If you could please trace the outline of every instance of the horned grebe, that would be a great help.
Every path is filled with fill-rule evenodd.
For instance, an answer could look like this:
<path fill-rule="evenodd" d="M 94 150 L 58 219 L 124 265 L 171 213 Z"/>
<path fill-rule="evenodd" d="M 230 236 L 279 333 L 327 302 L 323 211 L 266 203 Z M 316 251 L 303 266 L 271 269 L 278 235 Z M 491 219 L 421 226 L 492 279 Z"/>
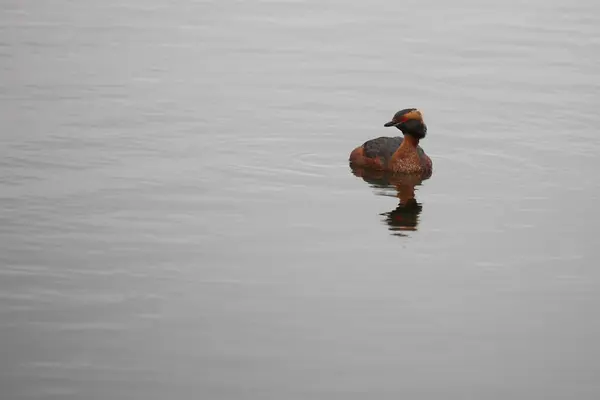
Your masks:
<path fill-rule="evenodd" d="M 385 123 L 384 127 L 395 127 L 402 131 L 404 137 L 380 137 L 366 141 L 362 146 L 358 147 L 351 152 L 349 159 L 351 165 L 371 169 L 387 171 L 394 173 L 417 174 L 428 177 L 432 174 L 432 162 L 419 145 L 419 141 L 426 136 L 427 128 L 423 120 L 422 114 L 418 109 L 410 108 L 398 111 L 390 122 Z"/>

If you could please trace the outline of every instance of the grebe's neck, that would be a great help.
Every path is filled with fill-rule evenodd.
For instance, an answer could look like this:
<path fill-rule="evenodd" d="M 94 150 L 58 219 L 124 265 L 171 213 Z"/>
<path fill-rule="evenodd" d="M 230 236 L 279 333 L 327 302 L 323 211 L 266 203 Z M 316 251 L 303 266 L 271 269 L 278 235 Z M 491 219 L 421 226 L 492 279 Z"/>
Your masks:
<path fill-rule="evenodd" d="M 403 147 L 409 147 L 416 148 L 418 145 L 420 140 L 409 134 L 405 134 L 404 137 L 403 141 L 401 145 Z"/>

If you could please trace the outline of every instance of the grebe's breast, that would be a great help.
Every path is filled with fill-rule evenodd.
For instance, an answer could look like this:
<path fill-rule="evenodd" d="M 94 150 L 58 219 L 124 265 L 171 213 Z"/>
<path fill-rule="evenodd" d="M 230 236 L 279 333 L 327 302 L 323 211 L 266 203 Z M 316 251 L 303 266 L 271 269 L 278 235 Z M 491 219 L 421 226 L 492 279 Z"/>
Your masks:
<path fill-rule="evenodd" d="M 432 161 L 431 159 L 420 146 L 417 146 L 417 152 L 421 165 L 423 169 L 423 174 L 424 178 L 428 178 L 432 175 L 433 169 Z"/>

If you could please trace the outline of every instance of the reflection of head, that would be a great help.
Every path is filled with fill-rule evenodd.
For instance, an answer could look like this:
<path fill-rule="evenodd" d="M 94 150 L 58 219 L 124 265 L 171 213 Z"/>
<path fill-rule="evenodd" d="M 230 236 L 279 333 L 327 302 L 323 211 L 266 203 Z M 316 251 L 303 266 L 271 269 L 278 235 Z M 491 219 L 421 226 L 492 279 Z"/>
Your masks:
<path fill-rule="evenodd" d="M 391 231 L 413 231 L 417 229 L 420 214 L 422 210 L 422 205 L 413 198 L 405 203 L 401 203 L 392 211 L 381 214 L 381 215 L 385 216 L 385 221 L 389 226 Z"/>

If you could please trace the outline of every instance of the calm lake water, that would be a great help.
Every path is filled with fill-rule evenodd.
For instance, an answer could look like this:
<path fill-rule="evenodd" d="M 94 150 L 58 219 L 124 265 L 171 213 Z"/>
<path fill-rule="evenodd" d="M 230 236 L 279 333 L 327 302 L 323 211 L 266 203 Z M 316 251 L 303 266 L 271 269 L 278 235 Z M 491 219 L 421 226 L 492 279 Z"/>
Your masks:
<path fill-rule="evenodd" d="M 167 4 L 156 0 L 68 1 L 0 0 L 0 388 L 3 399 L 576 399 L 600 398 L 600 249 L 597 236 L 600 154 L 600 3 L 589 1 L 353 1 L 184 1 Z M 354 176 L 347 163 L 349 151 L 372 137 L 397 134 L 382 126 L 397 110 L 408 107 L 422 108 L 430 132 L 421 144 L 434 161 L 434 175 L 424 182 L 388 182 Z M 415 185 L 416 204 L 398 207 Z"/>

